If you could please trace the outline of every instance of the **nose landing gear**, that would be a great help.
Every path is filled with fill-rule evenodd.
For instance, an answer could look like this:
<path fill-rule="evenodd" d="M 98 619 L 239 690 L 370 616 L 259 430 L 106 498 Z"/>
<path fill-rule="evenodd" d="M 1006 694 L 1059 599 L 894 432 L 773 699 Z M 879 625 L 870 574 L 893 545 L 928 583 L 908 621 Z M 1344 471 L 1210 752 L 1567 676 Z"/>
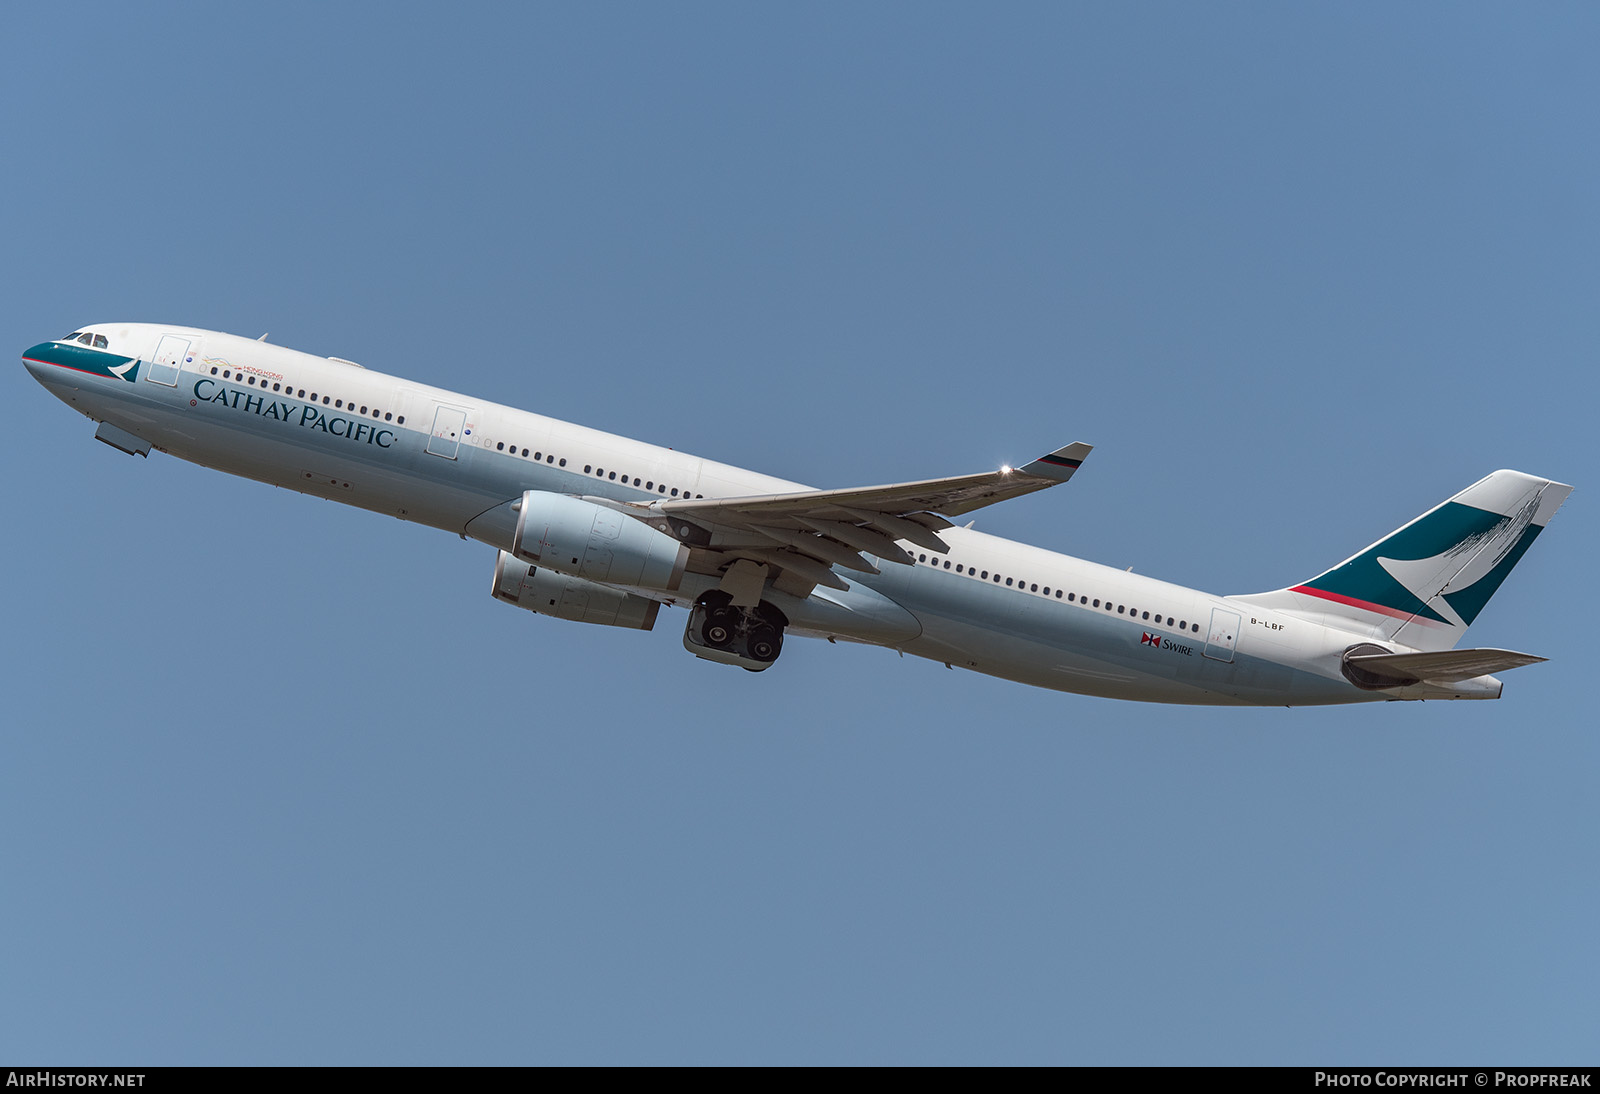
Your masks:
<path fill-rule="evenodd" d="M 771 665 L 781 653 L 783 633 L 788 621 L 781 611 L 765 601 L 754 608 L 733 606 L 730 595 L 718 589 L 702 594 L 692 609 L 683 640 L 686 650 L 704 659 L 741 666 L 750 671 L 762 671 Z"/>

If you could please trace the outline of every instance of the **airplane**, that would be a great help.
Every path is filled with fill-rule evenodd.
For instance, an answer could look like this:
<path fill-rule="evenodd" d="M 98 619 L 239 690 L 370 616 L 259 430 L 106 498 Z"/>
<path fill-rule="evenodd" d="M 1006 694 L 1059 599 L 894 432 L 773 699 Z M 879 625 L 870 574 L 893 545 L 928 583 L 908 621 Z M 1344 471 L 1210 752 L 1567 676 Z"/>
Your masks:
<path fill-rule="evenodd" d="M 790 635 L 869 644 L 1024 684 L 1101 697 L 1177 704 L 1302 706 L 1391 700 L 1498 699 L 1503 685 L 1493 674 L 1546 659 L 1502 649 L 1456 649 L 1465 631 L 1570 493 L 1568 485 L 1515 471 L 1497 470 L 1356 554 L 1301 584 L 1259 594 L 1218 596 L 978 532 L 955 520 L 988 505 L 1069 482 L 1092 449 L 1071 443 L 1021 465 L 949 478 L 825 491 L 381 373 L 342 358 L 318 356 L 239 336 L 183 326 L 113 323 L 86 326 L 25 351 L 24 366 L 50 393 L 99 424 L 94 437 L 124 453 L 146 457 L 154 449 L 225 472 L 456 533 L 494 547 L 493 598 L 537 614 L 606 626 L 651 631 L 663 605 L 689 609 L 682 645 L 696 657 L 758 672 L 770 668 Z"/>

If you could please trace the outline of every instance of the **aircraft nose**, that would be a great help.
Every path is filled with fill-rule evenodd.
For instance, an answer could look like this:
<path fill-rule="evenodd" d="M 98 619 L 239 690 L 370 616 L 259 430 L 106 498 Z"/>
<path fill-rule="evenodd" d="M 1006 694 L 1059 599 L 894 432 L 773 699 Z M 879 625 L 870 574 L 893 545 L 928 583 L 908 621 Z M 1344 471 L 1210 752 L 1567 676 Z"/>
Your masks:
<path fill-rule="evenodd" d="M 45 383 L 52 372 L 58 371 L 55 366 L 49 363 L 45 356 L 54 344 L 46 342 L 38 344 L 24 351 L 22 358 L 25 366 L 32 376 L 41 383 Z"/>

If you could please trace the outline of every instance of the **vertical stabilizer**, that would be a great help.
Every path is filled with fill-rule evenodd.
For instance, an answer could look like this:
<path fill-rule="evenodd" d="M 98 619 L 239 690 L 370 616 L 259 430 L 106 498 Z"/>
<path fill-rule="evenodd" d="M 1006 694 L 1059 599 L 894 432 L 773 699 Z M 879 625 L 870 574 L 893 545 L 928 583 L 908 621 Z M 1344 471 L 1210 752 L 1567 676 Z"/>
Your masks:
<path fill-rule="evenodd" d="M 1301 584 L 1274 592 L 1234 598 L 1307 617 L 1316 616 L 1326 623 L 1426 651 L 1452 648 L 1570 493 L 1573 487 L 1514 471 L 1496 471 L 1342 563 Z"/>

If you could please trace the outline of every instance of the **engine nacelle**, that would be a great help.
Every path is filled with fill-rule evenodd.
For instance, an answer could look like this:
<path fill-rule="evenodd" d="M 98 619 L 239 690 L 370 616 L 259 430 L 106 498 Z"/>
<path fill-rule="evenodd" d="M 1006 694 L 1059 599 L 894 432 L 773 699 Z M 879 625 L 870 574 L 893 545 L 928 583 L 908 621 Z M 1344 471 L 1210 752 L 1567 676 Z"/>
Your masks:
<path fill-rule="evenodd" d="M 536 568 L 502 551 L 498 553 L 492 592 L 495 598 L 536 613 L 568 620 L 648 631 L 652 629 L 660 606 L 656 601 L 595 584 L 583 579 Z"/>
<path fill-rule="evenodd" d="M 678 589 L 688 560 L 688 548 L 670 536 L 611 509 L 578 498 L 541 491 L 526 491 L 521 500 L 511 553 L 518 559 L 535 564 L 541 570 L 549 570 L 590 581 L 667 590 Z"/>

